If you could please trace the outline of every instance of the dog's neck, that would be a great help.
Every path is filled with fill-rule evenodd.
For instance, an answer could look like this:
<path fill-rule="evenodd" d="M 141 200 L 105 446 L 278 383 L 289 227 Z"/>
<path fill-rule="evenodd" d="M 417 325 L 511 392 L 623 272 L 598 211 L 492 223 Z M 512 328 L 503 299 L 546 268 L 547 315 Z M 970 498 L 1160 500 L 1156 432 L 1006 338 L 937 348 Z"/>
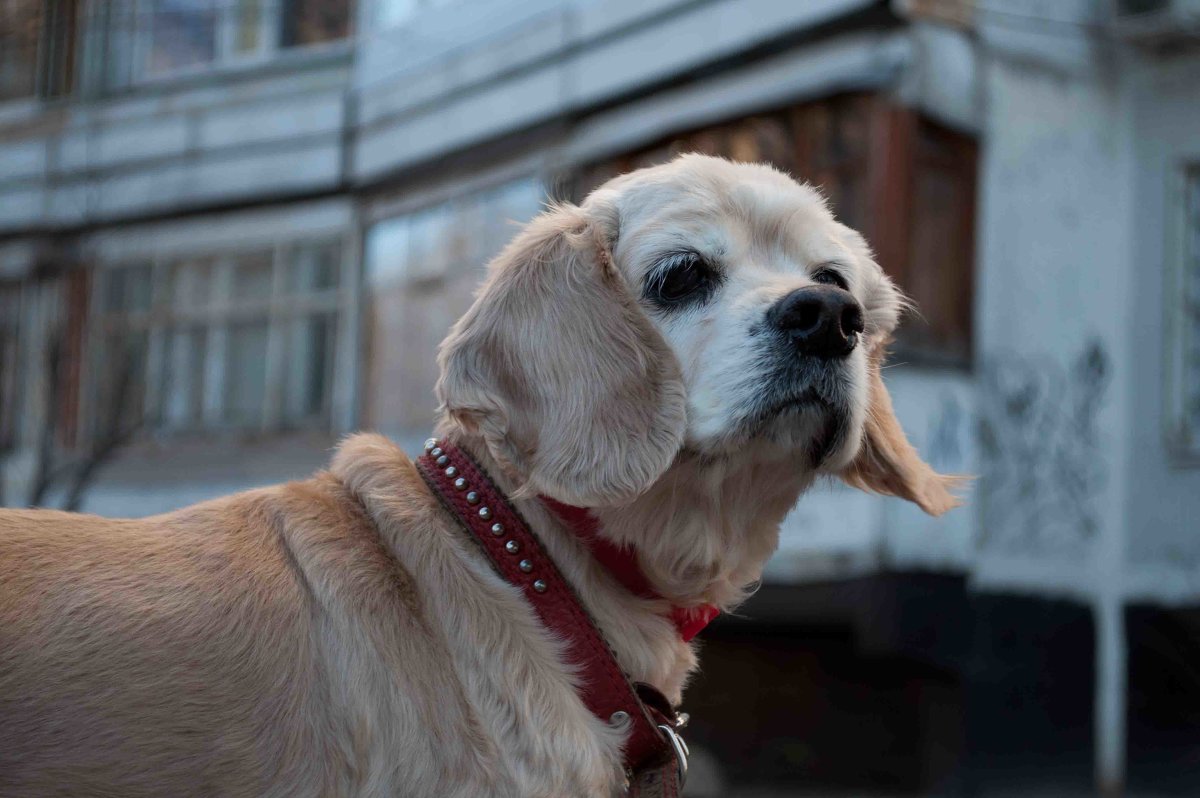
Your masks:
<path fill-rule="evenodd" d="M 738 603 L 761 575 L 764 564 L 777 545 L 779 523 L 811 479 L 785 457 L 771 463 L 762 457 L 713 459 L 684 453 L 658 482 L 634 501 L 621 507 L 589 508 L 599 522 L 598 534 L 619 545 L 631 547 L 652 588 L 663 599 L 646 599 L 633 594 L 590 555 L 587 545 L 509 469 L 495 459 L 481 437 L 444 424 L 438 434 L 466 451 L 483 467 L 529 522 L 611 644 L 621 665 L 632 679 L 653 685 L 677 703 L 688 675 L 697 664 L 693 647 L 682 640 L 670 618 L 672 606 L 691 607 L 713 604 L 727 610 Z"/>
<path fill-rule="evenodd" d="M 642 567 L 657 591 L 673 603 L 683 606 L 714 605 L 726 611 L 740 603 L 760 578 L 766 562 L 777 546 L 780 523 L 812 479 L 806 468 L 798 467 L 794 456 L 783 454 L 713 458 L 684 451 L 660 479 L 634 501 L 624 506 L 594 509 L 609 540 L 637 549 Z"/>

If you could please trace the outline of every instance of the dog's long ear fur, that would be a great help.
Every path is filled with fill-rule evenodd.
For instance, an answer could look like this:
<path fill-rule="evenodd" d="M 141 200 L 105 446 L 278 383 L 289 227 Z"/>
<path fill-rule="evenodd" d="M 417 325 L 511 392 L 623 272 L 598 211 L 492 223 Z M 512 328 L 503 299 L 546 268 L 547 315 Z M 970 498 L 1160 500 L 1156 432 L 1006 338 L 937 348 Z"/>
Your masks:
<path fill-rule="evenodd" d="M 438 352 L 441 374 L 436 391 L 447 421 L 483 436 L 493 456 L 526 481 L 523 487 L 575 505 L 598 506 L 628 501 L 649 487 L 671 464 L 683 441 L 686 417 L 685 395 L 676 358 L 637 304 L 611 260 L 611 234 L 601 222 L 573 205 L 557 205 L 533 220 L 495 260 L 473 306 L 454 327 Z"/>
<path fill-rule="evenodd" d="M 954 492 L 967 478 L 939 474 L 921 459 L 907 438 L 894 412 L 890 396 L 882 380 L 881 365 L 884 355 L 884 347 L 881 343 L 870 356 L 868 366 L 869 391 L 868 410 L 860 451 L 841 475 L 842 479 L 852 486 L 868 491 L 899 497 L 915 503 L 928 513 L 937 517 L 962 503 Z"/>

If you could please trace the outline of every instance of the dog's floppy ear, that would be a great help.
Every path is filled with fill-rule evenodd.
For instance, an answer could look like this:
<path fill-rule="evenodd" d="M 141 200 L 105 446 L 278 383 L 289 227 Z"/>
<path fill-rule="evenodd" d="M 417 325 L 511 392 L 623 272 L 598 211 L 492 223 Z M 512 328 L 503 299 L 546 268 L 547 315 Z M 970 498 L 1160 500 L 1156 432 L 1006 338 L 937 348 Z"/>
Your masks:
<path fill-rule="evenodd" d="M 855 458 L 841 474 L 842 479 L 851 485 L 867 491 L 900 497 L 915 503 L 928 513 L 937 516 L 961 504 L 961 500 L 952 492 L 965 481 L 965 477 L 940 475 L 921 459 L 907 438 L 894 412 L 890 396 L 882 380 L 881 365 L 884 355 L 884 346 L 880 343 L 869 356 L 868 367 L 869 388 L 868 411 L 860 450 Z"/>
<path fill-rule="evenodd" d="M 493 263 L 473 306 L 456 324 L 438 352 L 441 371 L 437 391 L 446 419 L 469 431 L 481 433 L 494 456 L 526 481 L 523 487 L 575 505 L 595 506 L 625 502 L 648 488 L 672 462 L 683 441 L 686 416 L 685 393 L 675 357 L 640 308 L 611 260 L 611 233 L 579 207 L 564 204 L 552 207 L 527 225 Z"/>

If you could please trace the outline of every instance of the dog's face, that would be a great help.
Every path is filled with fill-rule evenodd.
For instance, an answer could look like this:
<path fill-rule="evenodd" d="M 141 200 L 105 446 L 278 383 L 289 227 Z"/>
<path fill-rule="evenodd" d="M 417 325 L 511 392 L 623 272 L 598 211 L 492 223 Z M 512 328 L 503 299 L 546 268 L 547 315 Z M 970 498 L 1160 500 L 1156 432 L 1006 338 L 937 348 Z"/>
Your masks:
<path fill-rule="evenodd" d="M 648 489 L 681 453 L 717 459 L 756 451 L 760 457 L 785 458 L 799 472 L 830 471 L 863 488 L 907 497 L 933 513 L 953 505 L 944 480 L 918 459 L 897 424 L 879 373 L 883 345 L 895 326 L 902 300 L 857 233 L 836 222 L 817 193 L 771 168 L 694 155 L 616 178 L 593 192 L 580 206 L 557 206 L 533 221 L 493 263 L 477 300 L 443 344 L 438 392 L 450 422 L 482 434 L 493 454 L 538 491 L 571 503 L 594 506 L 626 502 Z"/>
<path fill-rule="evenodd" d="M 687 419 L 684 447 L 714 456 L 752 445 L 791 450 L 811 468 L 835 471 L 847 465 L 858 451 L 868 404 L 868 351 L 894 328 L 902 299 L 871 257 L 860 235 L 836 222 L 817 192 L 768 167 L 692 156 L 616 179 L 593 194 L 583 208 L 617 216 L 618 233 L 612 249 L 613 259 L 650 320 L 671 348 L 679 364 L 687 398 Z"/>

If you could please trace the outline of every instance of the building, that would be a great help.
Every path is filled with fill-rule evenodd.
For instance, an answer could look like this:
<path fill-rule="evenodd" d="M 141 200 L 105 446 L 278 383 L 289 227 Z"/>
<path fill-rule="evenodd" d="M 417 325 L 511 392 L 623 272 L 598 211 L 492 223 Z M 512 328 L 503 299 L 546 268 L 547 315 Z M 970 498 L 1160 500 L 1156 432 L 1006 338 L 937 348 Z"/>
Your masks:
<path fill-rule="evenodd" d="M 935 521 L 911 508 L 830 485 L 807 496 L 787 521 L 782 547 L 747 615 L 712 628 L 704 673 L 692 692 L 696 731 L 730 783 L 973 795 L 1092 792 L 1197 794 L 1200 750 L 1200 286 L 1200 50 L 1194 0 L 1017 0 L 1002 5 L 951 0 L 524 0 L 0 0 L 0 482 L 6 503 L 76 504 L 103 514 L 144 515 L 238 488 L 300 476 L 320 466 L 339 433 L 374 427 L 411 446 L 430 428 L 435 344 L 467 304 L 483 263 L 546 197 L 577 197 L 608 175 L 688 149 L 772 162 L 824 187 L 840 216 L 861 229 L 925 315 L 906 324 L 887 378 L 900 415 L 918 446 L 939 469 L 980 474 L 967 508 Z"/>

